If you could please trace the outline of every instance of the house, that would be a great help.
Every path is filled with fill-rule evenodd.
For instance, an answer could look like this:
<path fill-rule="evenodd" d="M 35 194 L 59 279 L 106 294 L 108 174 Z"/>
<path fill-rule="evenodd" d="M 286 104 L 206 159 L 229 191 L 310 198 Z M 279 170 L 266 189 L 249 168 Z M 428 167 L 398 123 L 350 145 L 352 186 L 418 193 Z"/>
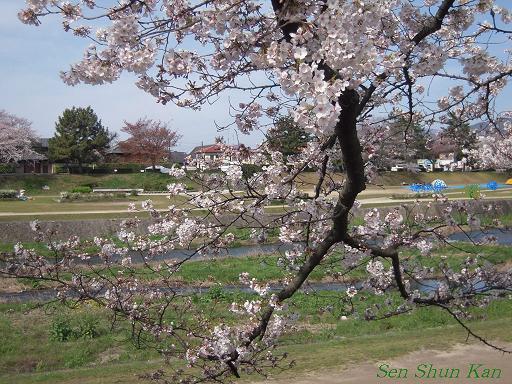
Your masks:
<path fill-rule="evenodd" d="M 186 152 L 176 151 L 170 151 L 169 157 L 169 161 L 173 163 L 178 163 L 176 164 L 184 165 L 186 160 L 187 154 Z"/>
<path fill-rule="evenodd" d="M 433 171 L 449 171 L 460 170 L 458 168 L 457 153 L 458 149 L 456 144 L 451 139 L 446 137 L 442 135 L 438 135 L 433 143 L 431 148 L 431 152 L 434 157 L 433 164 Z"/>
<path fill-rule="evenodd" d="M 254 152 L 251 148 L 247 147 L 243 144 L 235 145 L 229 145 L 217 143 L 215 144 L 204 145 L 195 147 L 186 158 L 186 164 L 200 169 L 209 168 L 217 168 L 224 164 L 225 165 L 234 162 L 246 164 L 253 164 Z"/>
<path fill-rule="evenodd" d="M 48 153 L 48 138 L 39 138 L 34 141 L 31 149 L 27 150 L 21 155 L 21 159 L 15 164 L 15 174 L 49 174 L 53 173 L 53 166 L 47 157 Z"/>
<path fill-rule="evenodd" d="M 17 162 L 15 172 L 18 174 L 49 174 L 53 173 L 53 169 L 52 165 L 46 156 L 38 153 L 34 151 L 28 151 L 22 155 L 22 159 Z"/>
<path fill-rule="evenodd" d="M 107 151 L 106 156 L 106 161 L 114 163 L 129 163 L 134 161 L 133 156 L 132 158 L 131 153 L 123 149 L 118 145 L 114 145 Z M 170 151 L 165 161 L 175 163 L 182 165 L 185 163 L 185 159 L 187 155 L 185 152 L 175 151 Z"/>
<path fill-rule="evenodd" d="M 130 153 L 126 152 L 125 150 L 121 149 L 119 145 L 114 145 L 107 150 L 105 156 L 106 154 L 106 161 L 110 163 L 126 163 L 130 162 Z"/>

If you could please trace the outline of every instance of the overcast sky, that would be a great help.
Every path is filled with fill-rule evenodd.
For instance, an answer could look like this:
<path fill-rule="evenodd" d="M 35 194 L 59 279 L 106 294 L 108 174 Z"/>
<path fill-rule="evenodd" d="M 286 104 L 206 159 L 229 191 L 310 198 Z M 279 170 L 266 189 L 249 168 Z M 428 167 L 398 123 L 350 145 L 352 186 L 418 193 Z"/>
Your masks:
<path fill-rule="evenodd" d="M 24 3 L 18 0 L 0 0 L 0 108 L 32 121 L 34 129 L 41 137 L 52 137 L 54 130 L 55 122 L 64 109 L 73 106 L 91 106 L 108 129 L 118 132 L 123 124 L 123 120 L 134 121 L 143 116 L 170 122 L 172 128 L 181 133 L 182 137 L 177 149 L 187 151 L 195 146 L 212 142 L 215 136 L 222 135 L 231 143 L 237 143 L 237 138 L 233 131 L 216 132 L 215 121 L 223 125 L 230 121 L 227 97 L 212 106 L 207 106 L 200 112 L 181 109 L 169 104 L 165 106 L 156 103 L 156 99 L 134 86 L 134 77 L 124 74 L 122 78 L 113 84 L 99 86 L 81 85 L 71 87 L 64 84 L 59 77 L 59 72 L 68 68 L 69 64 L 79 61 L 88 42 L 63 31 L 58 17 L 45 17 L 41 26 L 37 27 L 24 25 L 17 19 L 17 13 Z M 512 109 L 510 102 L 512 94 L 509 88 L 496 107 L 499 111 Z M 262 139 L 262 135 L 258 133 L 249 136 L 239 135 L 240 142 L 253 146 Z M 430 85 L 430 96 L 436 96 L 446 92 L 446 84 L 436 82 Z M 512 0 L 498 0 L 502 5 L 506 5 Z"/>

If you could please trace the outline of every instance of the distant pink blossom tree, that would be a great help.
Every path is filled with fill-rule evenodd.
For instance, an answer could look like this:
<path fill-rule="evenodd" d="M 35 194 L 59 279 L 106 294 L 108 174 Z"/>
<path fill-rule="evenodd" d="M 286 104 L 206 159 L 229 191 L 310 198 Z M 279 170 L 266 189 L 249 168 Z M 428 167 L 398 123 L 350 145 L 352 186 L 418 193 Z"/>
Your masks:
<path fill-rule="evenodd" d="M 8 163 L 9 162 L 15 162 L 21 160 L 26 156 L 33 153 L 32 146 L 35 139 L 35 135 L 31 127 L 31 122 L 23 118 L 18 117 L 3 110 L 0 110 L 0 162 Z"/>
<path fill-rule="evenodd" d="M 170 129 L 167 123 L 144 118 L 145 119 L 139 119 L 134 123 L 126 122 L 121 131 L 130 135 L 129 138 L 119 143 L 119 147 L 126 152 L 129 158 L 144 163 L 150 163 L 154 170 L 158 161 L 167 160 L 170 156 L 171 148 L 174 147 L 180 138 L 180 136 L 177 132 Z"/>
<path fill-rule="evenodd" d="M 148 229 L 151 236 L 138 235 L 139 219 L 125 220 L 117 235 L 124 247 L 109 239 L 95 238 L 102 264 L 96 267 L 77 237 L 61 243 L 52 242 L 37 222 L 32 225 L 40 242 L 47 242 L 54 255 L 52 262 L 19 245 L 7 259 L 3 275 L 53 280 L 61 300 L 92 300 L 131 322 L 134 334 L 166 355 L 183 359 L 192 368 L 168 373 L 160 371 L 151 376 L 156 381 L 190 383 L 226 381 L 242 372 L 261 373 L 282 363 L 284 356 L 274 348 L 294 317 L 286 302 L 305 284 L 312 272 L 330 262 L 342 267 L 342 272 L 332 272 L 332 278 L 342 279 L 357 266 L 366 270 L 363 288 L 377 294 L 399 293 L 401 300 L 388 300 L 382 308 L 367 307 L 363 316 L 369 320 L 401 314 L 423 307 L 437 307 L 446 311 L 471 334 L 490 345 L 465 325 L 467 308 L 487 305 L 499 291 L 512 289 L 512 273 L 495 267 L 473 254 L 456 267 L 438 259 L 435 269 L 442 278 L 434 292 L 420 292 L 411 285 L 431 274 L 429 251 L 445 238 L 446 232 L 468 224 L 474 229 L 481 227 L 480 213 L 469 204 L 437 196 L 440 211 L 433 213 L 429 204 L 382 212 L 376 209 L 365 211 L 363 223 L 353 224 L 354 211 L 358 209 L 357 198 L 375 174 L 375 144 L 358 137 L 361 129 L 372 139 L 386 136 L 368 134 L 399 121 L 410 127 L 414 124 L 432 126 L 445 122 L 450 111 L 467 120 L 495 120 L 494 103 L 507 85 L 512 69 L 506 55 L 496 57 L 488 49 L 491 40 L 495 49 L 510 49 L 510 11 L 491 0 L 397 0 L 293 1 L 219 0 L 189 1 L 127 0 L 106 5 L 93 0 L 71 1 L 30 0 L 18 16 L 24 23 L 38 25 L 45 15 L 62 15 L 65 30 L 93 41 L 82 60 L 61 74 L 66 84 L 102 84 L 116 81 L 124 71 L 137 75 L 136 85 L 161 102 L 196 109 L 233 91 L 240 100 L 230 108 L 236 126 L 243 134 L 265 128 L 289 113 L 312 138 L 290 162 L 264 142 L 251 159 L 263 169 L 248 176 L 239 164 L 230 164 L 226 171 L 190 174 L 180 169 L 170 170 L 174 177 L 193 177 L 202 187 L 202 194 L 187 194 L 183 183 L 169 184 L 169 193 L 188 197 L 187 205 L 170 207 L 167 213 L 158 212 L 148 200 L 141 205 L 154 219 Z M 243 272 L 239 280 L 258 294 L 256 299 L 233 303 L 229 309 L 237 315 L 235 323 L 220 316 L 214 319 L 176 289 L 175 272 L 195 255 L 217 255 L 237 239 L 229 229 L 236 225 L 251 228 L 254 241 L 265 241 L 270 231 L 278 231 L 279 240 L 289 246 L 278 262 L 287 275 L 277 292 Z M 153 256 L 178 247 L 190 250 L 186 259 L 158 262 Z M 301 179 L 303 169 L 317 169 L 317 179 L 311 185 Z M 422 256 L 415 261 L 404 259 L 402 250 L 417 248 Z M 266 207 L 277 200 L 286 204 L 281 213 L 270 214 Z M 148 271 L 158 277 L 158 284 L 144 284 L 140 274 Z M 144 271 L 133 266 L 134 254 L 143 259 Z M 358 296 L 356 288 L 345 291 L 344 301 Z M 426 88 L 433 85 L 443 93 L 440 98 Z M 343 172 L 343 179 L 335 177 L 334 172 Z"/>

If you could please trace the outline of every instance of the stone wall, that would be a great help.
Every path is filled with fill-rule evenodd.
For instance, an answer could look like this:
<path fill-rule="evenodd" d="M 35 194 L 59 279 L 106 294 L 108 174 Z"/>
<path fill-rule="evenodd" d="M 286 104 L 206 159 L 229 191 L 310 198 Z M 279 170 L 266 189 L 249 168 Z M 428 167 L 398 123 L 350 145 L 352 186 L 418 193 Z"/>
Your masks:
<path fill-rule="evenodd" d="M 62 240 L 74 235 L 84 238 L 92 238 L 96 236 L 106 236 L 115 234 L 119 229 L 119 224 L 122 219 L 98 219 L 94 220 L 73 220 L 51 221 L 40 221 L 41 225 L 44 230 L 53 229 L 57 230 L 55 237 L 56 240 Z M 0 242 L 14 243 L 15 242 L 29 242 L 34 240 L 34 233 L 30 228 L 30 222 L 26 221 L 24 222 L 4 222 L 0 223 Z"/>

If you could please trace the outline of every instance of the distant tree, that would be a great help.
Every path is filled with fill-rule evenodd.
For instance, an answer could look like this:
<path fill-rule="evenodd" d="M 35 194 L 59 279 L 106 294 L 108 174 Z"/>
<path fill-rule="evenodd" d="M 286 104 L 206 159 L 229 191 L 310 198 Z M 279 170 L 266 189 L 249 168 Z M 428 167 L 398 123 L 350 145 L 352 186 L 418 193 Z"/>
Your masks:
<path fill-rule="evenodd" d="M 405 158 L 405 160 L 412 160 L 431 157 L 428 147 L 430 136 L 426 129 L 420 124 L 414 121 L 410 122 L 406 119 L 400 119 L 395 125 L 395 132 L 397 135 L 401 148 L 401 152 Z"/>
<path fill-rule="evenodd" d="M 468 153 L 476 148 L 478 139 L 476 132 L 472 131 L 468 123 L 462 120 L 456 115 L 450 112 L 447 126 L 441 133 L 441 137 L 452 143 L 455 147 L 455 156 L 456 160 L 460 160 Z"/>
<path fill-rule="evenodd" d="M 267 134 L 267 138 L 270 148 L 273 150 L 282 152 L 284 156 L 296 155 L 306 146 L 307 142 L 311 140 L 312 136 L 296 123 L 291 116 L 283 116 L 278 119 L 273 127 L 268 130 Z"/>
<path fill-rule="evenodd" d="M 78 164 L 79 172 L 83 173 L 83 164 L 96 161 L 101 158 L 109 147 L 116 134 L 111 134 L 102 124 L 98 117 L 90 107 L 84 108 L 74 107 L 65 110 L 56 123 L 56 132 L 53 138 L 49 139 L 49 155 L 52 160 L 69 162 Z"/>
<path fill-rule="evenodd" d="M 131 137 L 126 140 L 119 143 L 120 148 L 128 153 L 131 158 L 137 161 L 150 161 L 154 171 L 157 162 L 168 158 L 171 148 L 174 147 L 181 136 L 177 132 L 170 129 L 166 123 L 145 118 L 133 123 L 125 122 L 125 126 L 122 128 L 122 132 L 128 133 Z"/>
<path fill-rule="evenodd" d="M 35 139 L 35 135 L 31 127 L 31 122 L 23 118 L 18 117 L 3 110 L 0 110 L 0 162 L 5 163 L 19 161 L 26 155 L 33 152 L 32 145 Z"/>
<path fill-rule="evenodd" d="M 421 125 L 414 121 L 410 122 L 405 118 L 400 118 L 397 121 L 382 129 L 382 131 L 372 139 L 375 142 L 371 143 L 376 147 L 376 155 L 372 161 L 378 161 L 376 165 L 380 168 L 388 168 L 398 161 L 408 162 L 412 162 L 418 159 L 431 159 L 430 143 L 432 139 L 428 131 Z M 375 128 L 372 132 L 375 133 Z"/>

